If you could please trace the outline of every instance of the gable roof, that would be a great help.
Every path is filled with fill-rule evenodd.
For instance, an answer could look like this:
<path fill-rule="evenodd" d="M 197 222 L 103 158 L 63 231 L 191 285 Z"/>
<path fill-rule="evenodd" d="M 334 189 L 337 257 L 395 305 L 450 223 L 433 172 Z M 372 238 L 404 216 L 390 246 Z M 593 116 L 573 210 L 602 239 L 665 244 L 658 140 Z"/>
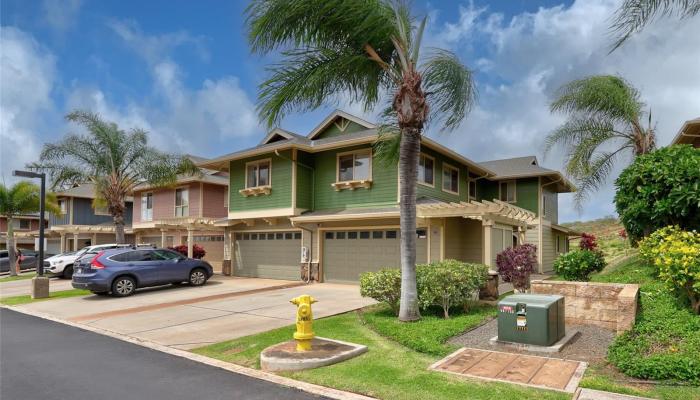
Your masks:
<path fill-rule="evenodd" d="M 368 129 L 372 129 L 376 128 L 376 125 L 360 118 L 340 110 L 335 110 L 329 115 L 307 135 L 307 139 L 314 139 L 338 118 L 343 118 L 362 126 Z"/>
<path fill-rule="evenodd" d="M 69 197 L 91 199 L 96 199 L 95 189 L 95 185 L 92 183 L 84 183 L 75 186 L 55 193 L 57 197 Z M 127 202 L 132 202 L 134 198 L 130 197 L 126 197 L 125 200 Z"/>
<path fill-rule="evenodd" d="M 670 145 L 681 144 L 695 144 L 696 147 L 700 146 L 700 117 L 694 119 L 686 121 L 672 141 Z"/>
<path fill-rule="evenodd" d="M 296 138 L 300 138 L 302 139 L 306 137 L 283 129 L 276 127 L 270 131 L 260 143 L 260 145 L 266 144 L 274 142 L 281 140 L 288 140 Z"/>
<path fill-rule="evenodd" d="M 575 186 L 570 182 L 558 171 L 546 168 L 540 166 L 536 156 L 520 157 L 486 161 L 478 163 L 496 174 L 493 178 L 499 180 L 532 177 L 548 177 L 556 182 L 561 182 L 561 187 L 562 191 L 576 191 Z"/>

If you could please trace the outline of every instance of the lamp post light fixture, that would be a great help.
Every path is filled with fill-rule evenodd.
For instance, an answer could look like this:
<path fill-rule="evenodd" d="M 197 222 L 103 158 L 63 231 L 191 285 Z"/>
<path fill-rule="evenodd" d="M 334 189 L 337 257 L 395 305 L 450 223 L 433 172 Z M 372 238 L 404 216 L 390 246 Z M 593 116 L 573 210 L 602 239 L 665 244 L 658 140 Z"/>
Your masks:
<path fill-rule="evenodd" d="M 45 298 L 49 297 L 49 279 L 44 274 L 44 251 L 45 233 L 44 229 L 45 219 L 45 198 L 46 194 L 45 185 L 45 181 L 46 177 L 44 173 L 38 173 L 29 171 L 15 170 L 13 172 L 13 176 L 28 178 L 39 178 L 41 182 L 40 189 L 40 212 L 39 235 L 39 254 L 37 268 L 37 276 L 32 279 L 32 289 L 31 294 L 32 298 Z"/>

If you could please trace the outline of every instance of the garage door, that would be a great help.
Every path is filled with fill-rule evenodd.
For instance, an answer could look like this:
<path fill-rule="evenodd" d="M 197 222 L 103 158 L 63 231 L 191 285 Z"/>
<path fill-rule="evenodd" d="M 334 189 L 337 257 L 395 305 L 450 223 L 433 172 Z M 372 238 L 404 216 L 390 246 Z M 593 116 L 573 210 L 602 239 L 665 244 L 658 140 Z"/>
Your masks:
<path fill-rule="evenodd" d="M 300 260 L 301 232 L 291 232 L 267 232 L 235 233 L 235 258 L 234 275 L 239 276 L 291 280 L 300 280 Z"/>
<path fill-rule="evenodd" d="M 220 272 L 223 258 L 224 248 L 224 235 L 195 235 L 193 239 L 195 243 L 203 247 L 206 253 L 204 259 L 205 260 L 210 263 L 216 272 Z"/>
<path fill-rule="evenodd" d="M 364 230 L 330 231 L 324 233 L 323 262 L 324 281 L 349 282 L 358 282 L 360 273 L 368 271 L 376 271 L 385 267 L 400 268 L 400 234 L 398 230 Z M 416 254 L 418 263 L 424 263 L 427 259 L 427 241 L 426 230 L 420 229 L 417 232 Z"/>

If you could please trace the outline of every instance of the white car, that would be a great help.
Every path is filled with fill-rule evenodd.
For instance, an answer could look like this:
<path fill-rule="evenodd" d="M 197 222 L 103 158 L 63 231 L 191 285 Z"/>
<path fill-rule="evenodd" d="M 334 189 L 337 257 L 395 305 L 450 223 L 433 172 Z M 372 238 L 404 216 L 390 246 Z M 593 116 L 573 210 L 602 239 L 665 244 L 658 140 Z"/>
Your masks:
<path fill-rule="evenodd" d="M 88 246 L 76 252 L 68 252 L 59 254 L 48 258 L 44 260 L 44 272 L 53 276 L 59 276 L 66 279 L 71 279 L 73 272 L 73 266 L 76 260 L 78 259 L 86 253 L 91 251 L 109 249 L 121 247 L 130 247 L 130 244 L 102 244 L 100 245 Z"/>

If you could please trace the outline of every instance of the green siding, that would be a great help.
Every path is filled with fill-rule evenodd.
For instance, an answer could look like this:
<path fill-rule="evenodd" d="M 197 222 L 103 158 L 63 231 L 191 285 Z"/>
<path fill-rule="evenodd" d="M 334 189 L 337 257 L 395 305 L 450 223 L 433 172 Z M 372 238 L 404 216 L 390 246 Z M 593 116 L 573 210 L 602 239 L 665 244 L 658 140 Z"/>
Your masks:
<path fill-rule="evenodd" d="M 331 123 L 326 129 L 318 134 L 315 139 L 319 139 L 337 136 L 344 134 L 354 133 L 360 131 L 367 130 L 367 128 L 361 125 L 354 122 L 349 122 L 348 126 L 342 131 L 337 127 L 335 123 Z"/>
<path fill-rule="evenodd" d="M 516 200 L 515 205 L 538 214 L 538 178 L 527 178 L 523 179 L 516 179 Z M 478 199 L 491 201 L 491 200 L 499 198 L 499 181 L 494 181 L 480 180 L 477 190 Z"/>
<path fill-rule="evenodd" d="M 368 146 L 355 146 L 338 150 L 316 153 L 315 158 L 316 173 L 315 180 L 315 210 L 330 209 L 340 209 L 356 207 L 380 205 L 396 204 L 398 184 L 397 179 L 397 165 L 386 166 L 374 157 L 372 163 L 372 177 L 373 183 L 371 189 L 360 188 L 353 190 L 347 190 L 335 191 L 331 184 L 336 182 L 336 154 L 359 149 L 368 148 Z"/>
<path fill-rule="evenodd" d="M 291 151 L 284 151 L 279 153 L 285 158 L 279 157 L 272 153 L 242 160 L 238 160 L 230 162 L 230 188 L 229 211 L 232 212 L 292 207 L 291 197 L 292 173 Z M 246 197 L 239 193 L 240 190 L 245 188 L 245 164 L 248 162 L 266 158 L 270 158 L 272 166 L 271 177 L 271 193 L 268 195 L 252 196 Z"/>
<path fill-rule="evenodd" d="M 421 152 L 435 159 L 434 166 L 435 175 L 434 178 L 434 187 L 430 187 L 422 184 L 417 184 L 417 198 L 426 197 L 433 198 L 448 202 L 468 201 L 468 186 L 467 182 L 468 172 L 467 167 L 452 159 L 422 146 Z M 459 168 L 459 196 L 442 190 L 443 172 L 443 164 L 446 163 L 453 167 Z"/>
<path fill-rule="evenodd" d="M 297 154 L 297 190 L 296 194 L 297 200 L 297 208 L 311 210 L 314 208 L 313 199 L 313 180 L 315 171 L 306 167 L 314 168 L 314 159 L 312 155 L 308 153 L 299 151 Z"/>
<path fill-rule="evenodd" d="M 481 179 L 477 181 L 477 200 L 480 201 L 484 200 L 491 201 L 499 197 L 499 193 L 498 182 L 494 181 L 490 181 L 485 179 Z"/>

